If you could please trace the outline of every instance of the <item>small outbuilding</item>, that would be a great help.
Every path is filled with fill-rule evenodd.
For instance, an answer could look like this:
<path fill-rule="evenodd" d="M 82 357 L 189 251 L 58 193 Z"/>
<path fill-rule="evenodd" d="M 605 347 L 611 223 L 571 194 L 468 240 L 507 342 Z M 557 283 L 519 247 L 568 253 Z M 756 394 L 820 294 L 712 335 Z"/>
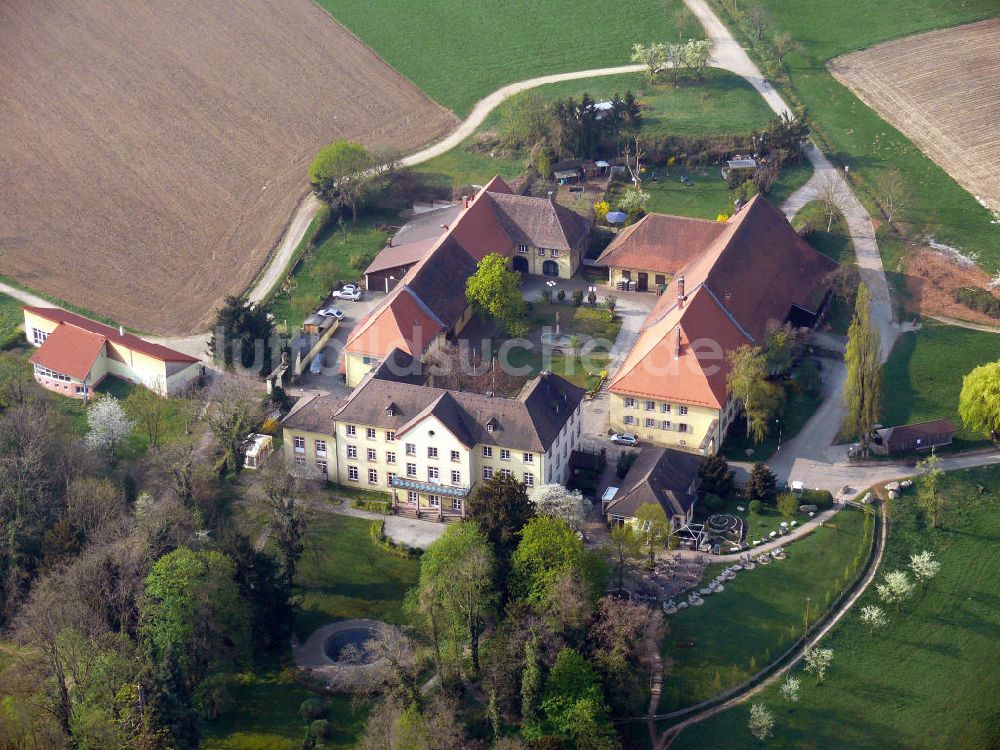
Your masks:
<path fill-rule="evenodd" d="M 265 464 L 273 449 L 273 439 L 270 435 L 260 434 L 254 434 L 250 436 L 251 442 L 245 453 L 245 459 L 244 468 L 255 470 L 261 468 Z"/>
<path fill-rule="evenodd" d="M 673 528 L 679 528 L 691 522 L 697 497 L 697 489 L 700 481 L 698 476 L 702 461 L 701 456 L 687 452 L 668 448 L 647 446 L 642 449 L 617 491 L 611 499 L 601 498 L 608 523 L 619 525 L 632 522 L 641 506 L 647 503 L 657 503 L 662 506 Z"/>
<path fill-rule="evenodd" d="M 917 451 L 926 451 L 952 443 L 956 428 L 948 418 L 919 423 L 878 429 L 874 432 L 870 446 L 873 453 L 880 455 L 886 455 Z"/>

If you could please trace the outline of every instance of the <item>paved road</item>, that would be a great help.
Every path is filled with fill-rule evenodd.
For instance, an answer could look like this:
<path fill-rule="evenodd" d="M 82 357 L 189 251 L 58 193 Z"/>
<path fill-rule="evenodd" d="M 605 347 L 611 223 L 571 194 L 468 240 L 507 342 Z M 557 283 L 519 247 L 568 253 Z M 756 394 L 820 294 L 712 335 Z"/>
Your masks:
<path fill-rule="evenodd" d="M 333 513 L 368 520 L 385 520 L 384 532 L 387 537 L 398 544 L 403 544 L 410 547 L 425 549 L 444 533 L 447 524 L 392 515 L 387 516 L 350 507 L 350 500 L 344 498 L 342 505 L 333 505 L 323 502 L 316 502 L 309 505 L 311 509 L 322 512 Z"/>

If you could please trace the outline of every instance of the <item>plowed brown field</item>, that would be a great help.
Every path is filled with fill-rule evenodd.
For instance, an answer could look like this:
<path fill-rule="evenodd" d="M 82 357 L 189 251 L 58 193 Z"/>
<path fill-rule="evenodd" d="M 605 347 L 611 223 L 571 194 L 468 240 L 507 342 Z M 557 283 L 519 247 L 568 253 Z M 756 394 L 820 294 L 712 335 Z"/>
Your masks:
<path fill-rule="evenodd" d="M 454 125 L 454 116 L 427 98 L 309 0 L 153 0 L 137 3 L 61 0 L 8 0 L 0 4 L 0 272 L 34 288 L 142 330 L 164 334 L 187 333 L 204 327 L 223 294 L 242 291 L 260 270 L 306 189 L 308 163 L 321 145 L 337 138 L 355 138 L 370 146 L 391 146 L 405 152 L 434 139 Z"/>
<path fill-rule="evenodd" d="M 1000 17 L 963 26 L 916 35 L 884 43 L 871 48 L 839 57 L 827 63 L 831 73 L 867 104 L 902 132 L 967 190 L 985 201 L 994 211 L 1000 211 L 1000 172 L 997 168 L 997 156 L 1000 152 Z"/>

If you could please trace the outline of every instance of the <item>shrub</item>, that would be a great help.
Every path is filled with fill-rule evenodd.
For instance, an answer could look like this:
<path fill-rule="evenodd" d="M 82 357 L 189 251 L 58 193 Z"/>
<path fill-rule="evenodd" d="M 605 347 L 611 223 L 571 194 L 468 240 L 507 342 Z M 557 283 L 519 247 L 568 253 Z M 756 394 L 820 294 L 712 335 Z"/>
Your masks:
<path fill-rule="evenodd" d="M 556 296 L 559 302 L 563 302 L 565 299 L 566 295 L 565 290 L 561 289 L 559 289 Z"/>
<path fill-rule="evenodd" d="M 280 423 L 276 417 L 269 417 L 263 421 L 261 429 L 262 433 L 264 434 L 273 436 L 278 434 Z"/>
<path fill-rule="evenodd" d="M 607 295 L 604 300 L 608 310 L 614 312 L 616 306 L 617 300 L 616 296 L 611 295 Z"/>
<path fill-rule="evenodd" d="M 387 514 L 391 512 L 392 506 L 390 501 L 372 500 L 361 500 L 357 499 L 352 501 L 352 507 L 374 513 Z"/>
<path fill-rule="evenodd" d="M 996 319 L 1000 319 L 1000 300 L 988 291 L 977 287 L 965 287 L 955 291 L 954 296 L 955 301 L 971 309 Z"/>
<path fill-rule="evenodd" d="M 810 490 L 806 489 L 801 493 L 800 504 L 810 504 L 815 505 L 819 508 L 829 508 L 833 506 L 833 495 L 827 490 Z"/>
<path fill-rule="evenodd" d="M 786 517 L 792 517 L 797 513 L 800 502 L 797 495 L 790 492 L 779 494 L 777 501 L 777 506 L 780 513 Z"/>
<path fill-rule="evenodd" d="M 319 719 L 311 723 L 311 732 L 314 738 L 322 741 L 329 740 L 331 736 L 329 722 L 324 719 Z"/>
<path fill-rule="evenodd" d="M 299 708 L 299 714 L 304 722 L 312 722 L 319 719 L 326 714 L 328 707 L 327 703 L 323 699 L 312 697 L 314 698 L 308 698 L 302 702 Z"/>
<path fill-rule="evenodd" d="M 757 514 L 761 513 L 765 505 L 759 500 L 754 499 L 748 505 L 750 512 Z"/>
<path fill-rule="evenodd" d="M 617 476 L 621 479 L 625 477 L 639 455 L 637 452 L 626 452 L 621 454 L 618 460 L 616 472 Z"/>
<path fill-rule="evenodd" d="M 571 294 L 572 302 L 575 307 L 579 307 L 582 303 L 584 293 L 582 289 L 577 288 L 573 290 Z"/>
<path fill-rule="evenodd" d="M 596 305 L 597 297 L 596 292 L 591 289 L 588 293 L 587 297 L 588 303 L 592 306 Z"/>
<path fill-rule="evenodd" d="M 706 510 L 713 513 L 716 513 L 722 510 L 724 506 L 724 502 L 722 498 L 715 494 L 709 493 L 704 496 L 701 502 Z"/>
<path fill-rule="evenodd" d="M 419 550 L 396 544 L 389 539 L 384 534 L 384 526 L 385 522 L 381 520 L 377 520 L 372 522 L 370 529 L 370 534 L 373 544 L 381 550 L 402 558 L 415 557 L 419 555 Z"/>

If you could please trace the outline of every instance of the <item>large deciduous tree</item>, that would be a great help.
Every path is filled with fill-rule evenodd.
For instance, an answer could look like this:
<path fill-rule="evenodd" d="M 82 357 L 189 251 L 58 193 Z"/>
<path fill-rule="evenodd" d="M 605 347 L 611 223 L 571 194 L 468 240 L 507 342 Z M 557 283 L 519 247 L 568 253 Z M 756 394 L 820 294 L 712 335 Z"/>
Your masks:
<path fill-rule="evenodd" d="M 970 430 L 987 435 L 994 441 L 1000 440 L 1000 360 L 976 368 L 964 376 L 959 402 L 959 413 L 966 427 Z"/>
<path fill-rule="evenodd" d="M 559 484 L 541 484 L 530 493 L 529 497 L 539 515 L 544 515 L 562 519 L 574 529 L 578 529 L 582 526 L 591 507 L 591 503 L 583 497 L 579 490 L 570 490 Z"/>
<path fill-rule="evenodd" d="M 493 584 L 495 558 L 486 537 L 474 522 L 463 521 L 449 526 L 441 537 L 428 547 L 421 560 L 419 588 L 422 593 L 433 600 L 434 611 L 439 613 L 452 642 L 458 644 L 469 642 L 473 671 L 479 672 L 479 646 L 480 634 L 497 599 Z"/>
<path fill-rule="evenodd" d="M 543 610 L 553 586 L 568 571 L 577 571 L 584 575 L 587 571 L 586 554 L 582 543 L 575 531 L 562 520 L 546 516 L 539 516 L 526 523 L 521 533 L 521 539 L 512 557 L 511 583 L 514 594 Z"/>
<path fill-rule="evenodd" d="M 646 45 L 635 43 L 631 54 L 630 61 L 644 66 L 647 78 L 650 83 L 654 82 L 658 71 L 666 65 L 667 61 L 667 45 L 664 43 L 651 43 Z"/>
<path fill-rule="evenodd" d="M 115 462 L 117 449 L 129 438 L 135 425 L 134 421 L 128 418 L 119 401 L 108 393 L 98 398 L 87 408 L 88 431 L 86 435 L 86 443 L 93 449 L 107 453 L 111 462 Z"/>
<path fill-rule="evenodd" d="M 370 153 L 360 143 L 353 141 L 339 140 L 324 146 L 318 153 L 309 169 L 310 182 L 317 197 L 334 207 L 342 205 L 349 207 L 352 213 L 352 218 L 356 219 L 358 202 L 365 196 L 371 185 L 375 163 Z"/>
<path fill-rule="evenodd" d="M 649 564 L 652 565 L 658 550 L 665 548 L 670 534 L 670 522 L 661 504 L 657 502 L 642 503 L 636 513 L 636 529 L 649 560 Z"/>
<path fill-rule="evenodd" d="M 599 675 L 587 660 L 577 651 L 571 648 L 563 648 L 559 653 L 546 681 L 541 703 L 544 720 L 540 728 L 543 734 L 548 733 L 555 734 L 575 748 L 586 748 L 590 750 L 612 750 L 621 746 L 609 718 L 609 710 L 605 700 Z"/>
<path fill-rule="evenodd" d="M 916 479 L 918 501 L 921 507 L 929 516 L 932 527 L 937 527 L 941 512 L 947 507 L 947 496 L 939 491 L 938 487 L 939 481 L 945 471 L 940 467 L 941 461 L 939 456 L 933 453 L 916 464 L 921 473 Z"/>
<path fill-rule="evenodd" d="M 731 369 L 727 377 L 727 392 L 742 404 L 746 419 L 747 437 L 758 443 L 764 439 L 770 422 L 780 405 L 780 390 L 778 386 L 767 380 L 768 372 L 767 359 L 764 348 L 744 345 L 730 352 L 727 356 Z"/>
<path fill-rule="evenodd" d="M 252 432 L 260 422 L 262 415 L 262 398 L 255 381 L 247 377 L 231 376 L 221 381 L 216 387 L 208 412 L 208 420 L 210 428 L 220 443 L 223 454 L 220 470 L 239 474 L 244 466 L 246 449 L 250 444 Z"/>
<path fill-rule="evenodd" d="M 526 315 L 527 307 L 520 290 L 520 274 L 507 268 L 508 260 L 505 256 L 492 252 L 479 262 L 476 272 L 466 281 L 466 298 L 471 304 L 500 323 L 509 335 L 522 337 L 527 331 Z"/>

